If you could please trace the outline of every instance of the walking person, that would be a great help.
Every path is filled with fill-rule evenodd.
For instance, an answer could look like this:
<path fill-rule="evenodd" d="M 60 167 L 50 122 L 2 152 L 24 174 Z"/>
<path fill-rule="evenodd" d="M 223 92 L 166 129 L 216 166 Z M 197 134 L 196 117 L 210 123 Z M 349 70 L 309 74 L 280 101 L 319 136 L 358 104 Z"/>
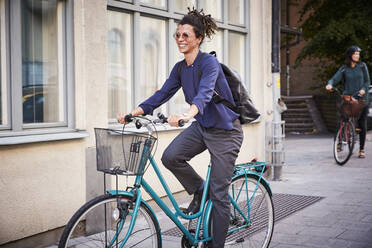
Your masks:
<path fill-rule="evenodd" d="M 220 248 L 224 247 L 230 216 L 230 201 L 228 197 L 228 191 L 233 172 L 233 168 L 243 140 L 243 133 L 239 119 L 239 115 L 221 103 L 217 104 L 212 101 L 213 90 L 216 90 L 223 98 L 228 100 L 234 105 L 232 94 L 218 60 L 212 55 L 202 53 L 199 48 L 205 37 L 209 38 L 217 31 L 217 26 L 214 20 L 210 15 L 206 15 L 201 11 L 193 9 L 188 12 L 179 23 L 174 37 L 180 52 L 184 54 L 184 60 L 177 63 L 173 68 L 169 77 L 161 88 L 130 113 L 134 116 L 152 114 L 155 109 L 170 99 L 182 87 L 186 102 L 191 106 L 184 114 L 169 114 L 168 123 L 172 126 L 178 126 L 178 121 L 182 119 L 187 122 L 194 118 L 194 122 L 176 137 L 165 150 L 161 160 L 166 168 L 172 172 L 190 195 L 193 194 L 193 199 L 186 211 L 188 213 L 194 213 L 199 211 L 204 185 L 204 181 L 187 162 L 205 150 L 209 151 L 211 159 L 211 167 L 209 197 L 213 203 L 212 216 L 212 243 L 207 245 Z M 118 113 L 117 120 L 121 123 L 125 123 L 125 113 Z"/>
<path fill-rule="evenodd" d="M 354 96 L 357 92 L 366 102 L 366 104 L 361 112 L 357 122 L 357 126 L 360 130 L 359 135 L 360 139 L 360 145 L 359 158 L 365 158 L 365 144 L 367 128 L 367 117 L 368 113 L 369 97 L 368 92 L 370 84 L 370 79 L 368 69 L 365 63 L 360 61 L 360 55 L 361 49 L 356 46 L 351 46 L 346 50 L 345 59 L 345 65 L 341 66 L 334 76 L 329 80 L 326 86 L 326 90 L 332 91 L 333 85 L 343 80 L 344 88 L 343 96 L 344 95 Z"/>

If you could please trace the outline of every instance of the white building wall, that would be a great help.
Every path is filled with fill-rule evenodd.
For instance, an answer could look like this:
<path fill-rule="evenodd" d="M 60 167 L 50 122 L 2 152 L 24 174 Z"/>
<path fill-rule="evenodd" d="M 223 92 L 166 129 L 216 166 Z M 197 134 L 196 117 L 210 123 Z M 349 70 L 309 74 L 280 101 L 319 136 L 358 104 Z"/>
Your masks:
<path fill-rule="evenodd" d="M 0 156 L 1 160 L 0 171 L 0 244 L 39 234 L 65 225 L 76 209 L 93 196 L 102 192 L 101 181 L 103 177 L 95 171 L 94 144 L 93 127 L 107 127 L 108 123 L 107 104 L 108 104 L 106 39 L 107 33 L 106 23 L 107 5 L 107 0 L 74 0 L 75 101 L 75 120 L 77 129 L 88 130 L 90 137 L 78 140 L 46 142 L 0 147 Z M 267 87 L 267 83 L 271 81 L 271 0 L 250 0 L 250 35 L 250 88 L 252 99 L 259 109 L 262 115 L 259 122 L 243 126 L 245 139 L 237 162 L 247 162 L 256 156 L 260 161 L 265 159 L 264 143 L 265 133 L 265 121 L 271 119 L 272 101 L 272 87 Z M 160 140 L 155 158 L 168 181 L 168 184 L 174 192 L 181 191 L 182 187 L 171 173 L 161 166 L 160 159 L 162 152 L 169 143 L 180 131 L 163 131 L 158 134 Z M 190 162 L 201 175 L 205 175 L 209 161 L 209 154 L 205 151 Z M 148 171 L 146 177 L 158 190 L 160 183 L 154 179 L 153 172 Z M 164 195 L 164 191 L 160 190 L 159 194 Z"/>

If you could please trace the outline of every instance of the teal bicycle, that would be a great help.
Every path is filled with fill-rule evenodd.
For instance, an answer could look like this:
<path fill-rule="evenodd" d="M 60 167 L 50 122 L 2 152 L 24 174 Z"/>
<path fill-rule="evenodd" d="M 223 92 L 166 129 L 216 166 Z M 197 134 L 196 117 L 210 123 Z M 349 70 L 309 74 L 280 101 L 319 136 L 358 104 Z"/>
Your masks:
<path fill-rule="evenodd" d="M 147 133 L 125 131 L 124 126 L 122 131 L 96 128 L 97 170 L 104 173 L 105 194 L 97 197 L 83 205 L 72 217 L 66 226 L 59 242 L 59 248 L 72 247 L 152 247 L 157 248 L 162 247 L 162 232 L 155 213 L 150 206 L 143 198 L 142 189 L 144 189 L 180 230 L 183 234 L 181 241 L 181 247 L 202 247 L 211 240 L 211 212 L 213 205 L 207 198 L 210 174 L 210 164 L 207 171 L 206 183 L 199 212 L 189 215 L 184 213 L 176 201 L 157 165 L 153 158 L 157 141 L 155 125 L 166 122 L 166 118 L 160 115 L 159 119 L 151 120 L 144 117 L 131 117 L 135 122 L 136 128 L 147 128 Z M 248 247 L 268 247 L 273 233 L 274 223 L 274 209 L 272 199 L 272 193 L 268 183 L 263 177 L 266 166 L 265 162 L 249 162 L 235 166 L 232 181 L 229 190 L 229 196 L 231 203 L 230 222 L 226 241 L 226 245 L 241 243 Z M 168 207 L 161 198 L 143 177 L 149 166 L 153 168 L 173 207 Z M 118 175 L 133 176 L 133 185 L 123 190 L 119 189 Z M 114 189 L 106 190 L 106 174 L 112 175 L 116 178 Z"/>

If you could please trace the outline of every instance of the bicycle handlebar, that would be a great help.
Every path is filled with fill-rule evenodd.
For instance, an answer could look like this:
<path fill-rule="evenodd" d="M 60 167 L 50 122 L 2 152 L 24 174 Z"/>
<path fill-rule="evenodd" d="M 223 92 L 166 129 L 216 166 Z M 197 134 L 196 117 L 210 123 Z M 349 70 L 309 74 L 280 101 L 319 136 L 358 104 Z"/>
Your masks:
<path fill-rule="evenodd" d="M 352 97 L 358 99 L 362 98 L 362 95 L 358 92 L 360 91 L 356 92 L 356 93 L 352 95 Z M 332 87 L 331 91 L 333 91 L 337 92 L 341 94 L 341 92 L 337 87 L 333 86 Z"/>
<path fill-rule="evenodd" d="M 132 114 L 129 114 L 124 117 L 124 118 L 127 123 L 129 123 L 136 119 L 135 124 L 136 128 L 139 129 L 145 125 L 138 119 L 135 118 L 137 117 L 130 115 Z M 157 117 L 159 118 L 154 120 L 153 119 L 152 123 L 157 124 L 158 124 L 168 123 L 168 118 L 163 115 L 164 114 L 158 113 Z M 182 119 L 181 118 L 178 122 L 178 126 L 181 127 L 183 127 L 185 123 L 186 122 Z"/>

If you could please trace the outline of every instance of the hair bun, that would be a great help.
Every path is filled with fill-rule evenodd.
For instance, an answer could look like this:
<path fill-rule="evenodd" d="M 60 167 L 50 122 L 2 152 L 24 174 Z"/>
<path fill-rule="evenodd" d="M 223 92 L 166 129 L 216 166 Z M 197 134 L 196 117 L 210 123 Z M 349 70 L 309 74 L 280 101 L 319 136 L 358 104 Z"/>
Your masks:
<path fill-rule="evenodd" d="M 209 38 L 211 38 L 214 33 L 215 35 L 216 30 L 218 29 L 217 25 L 215 21 L 211 16 L 210 14 L 205 14 L 202 8 L 200 11 L 199 11 L 193 7 L 191 10 L 188 6 L 188 11 L 189 11 L 185 17 L 183 19 L 191 17 L 198 19 L 201 22 L 202 26 L 199 31 L 204 39 L 205 35 L 206 36 Z M 194 27 L 195 29 L 195 25 L 193 25 Z"/>

